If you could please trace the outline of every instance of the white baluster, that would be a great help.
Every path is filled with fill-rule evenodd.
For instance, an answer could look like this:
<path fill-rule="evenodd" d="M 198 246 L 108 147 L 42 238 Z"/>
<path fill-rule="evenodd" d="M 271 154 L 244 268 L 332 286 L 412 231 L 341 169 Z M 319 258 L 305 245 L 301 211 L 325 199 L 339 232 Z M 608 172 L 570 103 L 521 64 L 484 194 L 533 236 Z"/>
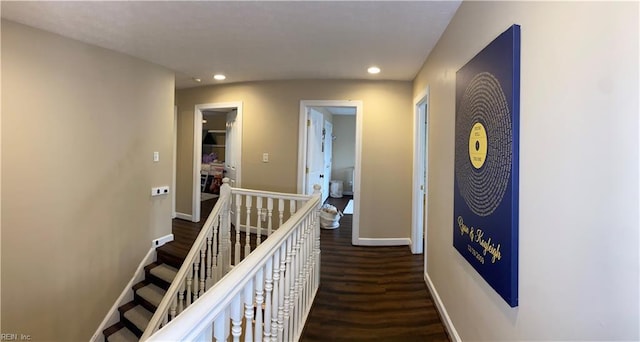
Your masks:
<path fill-rule="evenodd" d="M 264 327 L 263 326 L 263 314 L 264 292 L 264 269 L 260 268 L 257 272 L 255 278 L 255 295 L 256 307 L 255 328 L 255 332 L 254 341 L 258 342 L 262 341 Z"/>
<path fill-rule="evenodd" d="M 194 275 L 193 282 L 193 300 L 197 299 L 198 297 L 198 292 L 199 280 L 198 282 L 199 267 L 200 263 L 199 262 L 199 257 L 198 259 L 196 255 L 196 258 L 193 264 L 193 270 Z"/>
<path fill-rule="evenodd" d="M 168 322 L 168 317 L 167 315 L 163 315 L 162 324 L 161 322 L 161 327 L 166 325 Z"/>
<path fill-rule="evenodd" d="M 206 243 L 204 243 L 201 248 L 200 259 L 201 268 L 200 271 L 200 276 L 199 291 L 198 293 L 199 297 L 203 295 L 205 291 L 205 285 L 206 275 L 205 271 L 207 267 L 206 266 Z"/>
<path fill-rule="evenodd" d="M 277 228 L 279 228 L 281 227 L 283 223 L 284 211 L 284 201 L 283 199 L 279 199 L 278 202 L 279 220 L 279 224 Z"/>
<path fill-rule="evenodd" d="M 289 341 L 289 329 L 290 307 L 291 296 L 292 292 L 293 276 L 292 264 L 293 248 L 293 240 L 290 235 L 286 240 L 286 249 L 285 276 L 285 280 L 284 284 L 285 288 L 284 294 L 283 323 L 283 341 Z"/>
<path fill-rule="evenodd" d="M 182 312 L 184 309 L 184 300 L 185 286 L 185 282 L 183 281 L 180 287 L 180 290 L 178 296 L 178 314 Z"/>
<path fill-rule="evenodd" d="M 273 198 L 269 197 L 267 200 L 267 236 L 270 236 L 272 233 L 272 229 L 273 207 Z"/>
<path fill-rule="evenodd" d="M 235 252 L 234 265 L 238 265 L 239 264 L 241 259 L 240 256 L 241 245 L 240 242 L 240 213 L 242 201 L 242 198 L 240 194 L 236 194 L 236 216 L 235 229 L 236 233 Z"/>
<path fill-rule="evenodd" d="M 213 265 L 212 244 L 212 240 L 213 230 L 217 227 L 218 217 L 215 218 L 213 224 L 212 231 L 211 229 L 207 235 L 205 245 L 206 245 L 205 249 L 206 259 L 206 274 L 205 287 L 205 291 L 210 288 L 212 281 L 213 273 L 212 275 L 213 269 Z"/>
<path fill-rule="evenodd" d="M 279 248 L 274 251 L 273 262 L 273 282 L 274 286 L 273 290 L 271 324 L 271 341 L 273 342 L 277 341 L 278 331 L 278 320 L 280 300 L 280 285 L 281 281 L 280 272 L 280 262 L 281 256 L 280 250 Z"/>
<path fill-rule="evenodd" d="M 261 241 L 261 232 L 263 217 L 262 218 L 263 211 L 262 204 L 263 198 L 262 196 L 258 196 L 256 200 L 257 218 L 257 228 L 256 243 L 256 247 L 260 245 Z"/>
<path fill-rule="evenodd" d="M 191 266 L 187 273 L 186 284 L 186 303 L 185 308 L 189 306 L 192 302 L 192 297 L 191 293 L 192 287 L 192 273 L 193 271 Z"/>
<path fill-rule="evenodd" d="M 290 303 L 291 311 L 290 335 L 291 337 L 295 336 L 295 332 L 297 331 L 297 326 L 299 311 L 298 301 L 300 297 L 300 290 L 299 288 L 301 279 L 299 275 L 301 267 L 300 260 L 300 245 L 301 233 L 300 224 L 298 224 L 294 230 L 293 234 L 294 238 L 293 255 L 293 262 L 292 266 L 293 270 L 292 275 L 294 278 L 292 282 L 292 298 Z"/>
<path fill-rule="evenodd" d="M 217 246 L 218 229 L 221 217 L 220 217 L 214 221 L 214 228 L 212 233 L 212 237 L 208 241 L 208 272 L 210 272 L 207 277 L 206 290 L 207 290 L 217 282 Z"/>
<path fill-rule="evenodd" d="M 170 308 L 170 319 L 172 320 L 176 317 L 177 313 L 178 297 L 177 293 L 176 295 L 173 296 L 173 301 Z"/>
<path fill-rule="evenodd" d="M 272 256 L 267 259 L 265 267 L 265 299 L 264 322 L 264 327 L 263 342 L 269 342 L 271 334 L 272 301 L 273 281 L 273 260 L 276 256 Z M 258 341 L 258 339 L 255 340 Z"/>
<path fill-rule="evenodd" d="M 233 197 L 229 183 L 229 179 L 225 177 L 223 180 L 223 184 L 220 191 L 220 197 L 228 199 L 223 204 L 219 235 L 217 241 L 214 237 L 214 242 L 218 247 L 218 257 L 216 281 L 222 278 L 222 275 L 226 273 L 230 267 L 230 242 L 231 215 L 232 201 Z"/>
<path fill-rule="evenodd" d="M 320 233 L 319 212 L 319 208 L 320 204 L 318 204 L 318 208 L 313 213 L 314 220 L 313 229 L 314 233 L 313 233 L 315 241 L 314 248 L 314 270 L 313 289 L 318 288 L 320 280 L 320 262 L 321 258 L 320 241 Z"/>
<path fill-rule="evenodd" d="M 280 251 L 280 265 L 279 269 L 280 273 L 279 279 L 278 306 L 278 315 L 277 320 L 278 324 L 277 333 L 277 338 L 272 340 L 283 340 L 284 320 L 284 314 L 285 302 L 284 302 L 286 287 L 286 280 L 285 275 L 287 259 L 287 250 L 286 248 L 287 244 L 285 239 L 282 245 Z"/>
<path fill-rule="evenodd" d="M 245 324 L 244 341 L 249 342 L 253 342 L 253 316 L 254 312 L 253 301 L 253 279 L 245 285 L 244 292 L 245 319 Z"/>
<path fill-rule="evenodd" d="M 228 318 L 226 310 L 223 310 L 216 318 L 214 322 L 213 328 L 213 332 L 214 338 L 216 342 L 220 342 L 227 341 L 226 328 L 226 323 L 228 322 Z"/>
<path fill-rule="evenodd" d="M 298 230 L 299 237 L 297 261 L 298 275 L 296 281 L 296 292 L 295 299 L 296 297 L 295 305 L 296 309 L 295 310 L 296 314 L 294 324 L 294 337 L 300 327 L 301 321 L 303 315 L 301 314 L 303 307 L 302 305 L 304 294 L 303 288 L 304 284 L 304 267 L 306 260 L 305 261 L 304 244 L 305 239 L 304 232 L 304 218 L 303 221 L 299 227 Z"/>
<path fill-rule="evenodd" d="M 231 323 L 232 321 L 231 333 L 233 337 L 233 342 L 239 342 L 242 331 L 241 325 L 242 321 L 241 312 L 241 306 L 240 293 L 233 298 L 230 309 L 231 313 Z"/>
<path fill-rule="evenodd" d="M 299 282 L 298 276 L 299 256 L 299 239 L 298 237 L 299 225 L 294 228 L 294 230 L 291 235 L 293 244 L 292 249 L 291 272 L 291 283 L 290 298 L 289 307 L 290 305 L 289 333 L 290 339 L 294 336 L 293 332 L 295 331 L 296 313 L 297 309 L 295 304 L 297 301 L 299 295 L 297 286 Z"/>
<path fill-rule="evenodd" d="M 307 260 L 305 278 L 306 285 L 305 308 L 310 308 L 312 304 L 312 295 L 313 291 L 312 289 L 313 283 L 312 279 L 313 275 L 314 251 L 313 248 L 315 241 L 313 233 L 313 226 L 312 215 L 309 215 L 307 222 L 307 235 L 306 244 Z"/>
<path fill-rule="evenodd" d="M 307 216 L 305 223 L 304 256 L 303 285 L 303 295 L 301 303 L 301 307 L 303 308 L 303 312 L 309 312 L 310 308 L 310 295 L 311 291 L 310 287 L 311 281 L 310 283 L 311 265 L 312 261 L 311 256 L 312 249 L 310 247 L 313 241 L 311 234 L 311 220 L 310 216 Z M 305 321 L 301 319 L 300 323 L 302 327 L 304 327 Z"/>
<path fill-rule="evenodd" d="M 250 228 L 251 224 L 250 223 L 252 203 L 252 196 L 247 195 L 246 198 L 246 235 L 244 251 L 244 258 L 245 258 L 249 255 L 251 251 L 250 240 Z"/>
<path fill-rule="evenodd" d="M 290 216 L 293 216 L 295 214 L 296 210 L 296 201 L 294 200 L 289 200 L 289 206 Z"/>

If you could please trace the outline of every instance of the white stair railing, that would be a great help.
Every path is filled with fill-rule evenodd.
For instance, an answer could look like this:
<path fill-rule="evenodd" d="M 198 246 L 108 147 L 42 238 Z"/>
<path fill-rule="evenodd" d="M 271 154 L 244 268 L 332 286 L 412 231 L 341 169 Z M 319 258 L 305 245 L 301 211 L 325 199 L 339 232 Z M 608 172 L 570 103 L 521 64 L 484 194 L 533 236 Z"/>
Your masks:
<path fill-rule="evenodd" d="M 284 195 L 279 198 L 295 197 L 296 206 L 304 200 L 302 205 L 289 208 L 292 215 L 251 253 L 195 302 L 169 323 L 149 337 L 147 341 L 226 341 L 230 339 L 234 341 L 294 341 L 299 338 L 319 285 L 320 249 L 319 207 L 320 203 L 319 186 L 314 196 Z M 270 199 L 263 193 L 246 190 L 238 190 L 235 195 L 252 196 L 259 195 Z M 239 248 L 236 243 L 236 255 Z"/>
<path fill-rule="evenodd" d="M 231 334 L 239 337 L 238 333 L 259 336 L 274 336 L 269 340 L 290 340 L 292 335 L 300 333 L 319 283 L 319 235 L 318 212 L 320 204 L 319 186 L 313 196 L 280 193 L 231 188 L 226 178 L 221 188 L 220 197 L 204 225 L 165 296 L 159 305 L 140 340 L 145 340 L 162 327 L 161 331 L 174 330 L 170 326 L 185 328 L 183 323 L 168 323 L 190 321 L 186 318 L 176 321 L 189 311 L 216 311 L 219 304 L 208 299 L 205 305 L 202 298 L 215 296 L 210 292 L 235 293 L 233 297 L 228 297 L 224 318 L 216 314 L 216 320 L 225 320 L 224 330 L 218 323 L 218 336 Z M 231 228 L 231 216 L 232 207 L 236 225 L 232 267 Z M 251 253 L 251 233 L 256 237 L 257 249 Z M 302 320 L 299 316 L 303 307 L 306 317 Z M 229 292 L 224 286 L 229 286 L 237 290 Z M 241 315 L 244 304 L 244 325 Z M 247 235 L 241 240 L 241 230 Z M 155 334 L 150 340 L 158 340 Z M 246 285 L 240 288 L 240 282 Z M 260 255 L 254 256 L 260 250 Z"/>

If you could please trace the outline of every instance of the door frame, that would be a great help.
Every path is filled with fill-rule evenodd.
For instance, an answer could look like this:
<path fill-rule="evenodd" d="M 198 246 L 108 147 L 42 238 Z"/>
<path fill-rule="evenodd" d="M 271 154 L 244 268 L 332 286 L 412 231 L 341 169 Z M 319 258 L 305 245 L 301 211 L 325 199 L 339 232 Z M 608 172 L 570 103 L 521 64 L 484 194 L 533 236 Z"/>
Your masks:
<path fill-rule="evenodd" d="M 298 143 L 298 171 L 297 192 L 303 195 L 305 188 L 305 171 L 307 155 L 307 129 L 306 125 L 307 119 L 307 107 L 356 107 L 355 154 L 355 172 L 353 183 L 355 190 L 353 194 L 354 208 L 354 212 L 352 222 L 352 245 L 358 245 L 360 240 L 359 231 L 360 203 L 361 167 L 362 139 L 363 101 L 357 100 L 300 100 Z"/>
<path fill-rule="evenodd" d="M 239 127 L 237 136 L 235 136 L 235 141 L 230 142 L 226 141 L 227 144 L 231 143 L 236 154 L 236 159 L 238 163 L 236 166 L 236 187 L 241 187 L 242 143 L 242 133 L 243 129 L 242 120 L 243 114 L 242 101 L 226 102 L 199 104 L 195 105 L 194 115 L 193 136 L 193 171 L 192 195 L 192 222 L 200 222 L 200 197 L 201 193 L 200 184 L 200 173 L 202 161 L 202 141 L 203 113 L 204 111 L 228 108 L 236 108 L 237 112 L 236 123 Z"/>
<path fill-rule="evenodd" d="M 428 189 L 428 141 L 429 107 L 428 105 L 429 93 L 428 85 L 414 100 L 413 144 L 413 181 L 411 233 L 411 243 L 410 247 L 413 254 L 422 254 L 425 248 L 427 237 L 427 200 L 425 196 Z M 426 262 L 426 252 L 425 255 L 425 264 Z"/>
<path fill-rule="evenodd" d="M 174 105 L 173 130 L 173 139 L 172 154 L 173 152 L 172 159 L 173 163 L 172 176 L 172 189 L 171 193 L 172 201 L 172 213 L 171 218 L 173 219 L 177 217 L 176 208 L 176 193 L 177 165 L 177 143 L 178 139 L 177 132 L 178 114 L 178 109 L 177 105 Z"/>

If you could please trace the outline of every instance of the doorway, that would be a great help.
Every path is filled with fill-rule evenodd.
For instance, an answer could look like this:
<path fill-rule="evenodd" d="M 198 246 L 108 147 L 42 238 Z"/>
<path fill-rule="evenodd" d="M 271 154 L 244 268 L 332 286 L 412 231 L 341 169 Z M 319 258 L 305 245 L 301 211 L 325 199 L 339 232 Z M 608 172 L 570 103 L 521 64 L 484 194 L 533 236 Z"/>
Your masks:
<path fill-rule="evenodd" d="M 308 111 L 307 138 L 307 156 L 305 169 L 306 175 L 304 194 L 313 194 L 313 185 L 317 184 L 321 186 L 321 202 L 324 203 L 329 196 L 329 188 L 332 177 L 332 168 L 333 116 L 328 107 L 309 107 Z"/>
<path fill-rule="evenodd" d="M 414 102 L 414 137 L 413 158 L 414 162 L 413 173 L 412 222 L 411 250 L 413 254 L 419 254 L 423 253 L 426 243 L 427 233 L 426 235 L 427 224 L 428 176 L 427 178 L 428 166 L 428 88 L 417 97 Z M 425 254 L 425 266 L 426 264 L 426 252 Z"/>
<path fill-rule="evenodd" d="M 331 179 L 336 178 L 342 180 L 343 192 L 353 194 L 352 243 L 357 246 L 359 240 L 360 176 L 360 171 L 362 112 L 362 101 L 318 101 L 302 100 L 300 104 L 298 167 L 298 193 L 309 194 L 313 193 L 313 184 L 321 184 L 323 193 L 322 198 L 324 202 L 331 192 L 330 185 Z M 354 123 L 351 135 L 352 143 L 350 148 L 351 162 L 346 167 L 334 158 L 336 150 L 334 143 L 335 134 L 338 129 L 335 118 L 341 117 L 350 115 Z M 333 157 L 327 154 L 327 148 L 333 153 Z"/>
<path fill-rule="evenodd" d="M 201 201 L 203 197 L 203 188 L 205 194 L 215 194 L 215 185 L 221 181 L 216 178 L 229 177 L 231 187 L 240 187 L 241 181 L 242 107 L 242 102 L 226 102 L 224 103 L 213 103 L 196 105 L 194 113 L 194 145 L 192 216 L 192 222 L 199 222 L 201 218 Z M 221 122 L 218 126 L 208 126 L 209 120 Z M 211 195 L 204 195 L 210 197 Z"/>

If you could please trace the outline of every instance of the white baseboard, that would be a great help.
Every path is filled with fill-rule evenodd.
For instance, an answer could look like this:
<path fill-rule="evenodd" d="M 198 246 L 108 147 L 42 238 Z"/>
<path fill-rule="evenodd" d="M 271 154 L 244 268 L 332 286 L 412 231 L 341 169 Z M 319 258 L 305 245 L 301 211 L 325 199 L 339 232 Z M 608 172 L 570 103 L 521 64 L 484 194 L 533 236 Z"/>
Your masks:
<path fill-rule="evenodd" d="M 170 234 L 166 235 L 157 239 L 154 239 L 152 242 L 152 247 L 155 248 L 159 247 L 169 242 L 174 240 L 174 236 L 173 234 Z"/>
<path fill-rule="evenodd" d="M 462 341 L 457 331 L 454 326 L 448 313 L 437 291 L 428 274 L 425 271 L 424 276 L 425 282 L 438 309 L 438 311 L 448 333 L 450 338 L 454 341 L 458 342 Z"/>
<path fill-rule="evenodd" d="M 181 212 L 176 212 L 176 216 L 175 217 L 179 219 L 190 221 L 192 221 L 192 215 L 188 214 L 180 213 Z"/>
<path fill-rule="evenodd" d="M 402 246 L 411 244 L 411 240 L 408 238 L 358 238 L 357 245 L 362 246 Z"/>

